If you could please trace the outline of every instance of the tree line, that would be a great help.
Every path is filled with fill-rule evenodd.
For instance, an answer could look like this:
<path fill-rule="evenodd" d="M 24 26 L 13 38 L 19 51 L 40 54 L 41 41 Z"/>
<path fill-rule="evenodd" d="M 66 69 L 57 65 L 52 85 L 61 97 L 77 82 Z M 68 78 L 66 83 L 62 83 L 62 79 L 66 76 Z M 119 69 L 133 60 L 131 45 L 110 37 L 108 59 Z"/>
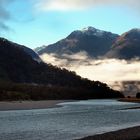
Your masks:
<path fill-rule="evenodd" d="M 28 84 L 19 84 L 11 82 L 0 82 L 0 99 L 1 101 L 8 100 L 55 100 L 66 99 L 64 100 L 71 99 L 77 100 L 88 99 L 94 99 L 99 98 L 97 99 L 112 98 L 120 98 L 124 97 L 122 93 L 111 89 L 105 85 L 104 84 L 104 88 L 94 88 L 94 86 L 91 88 L 77 87 L 59 86 L 46 85 Z M 98 85 L 98 82 L 97 83 Z"/>

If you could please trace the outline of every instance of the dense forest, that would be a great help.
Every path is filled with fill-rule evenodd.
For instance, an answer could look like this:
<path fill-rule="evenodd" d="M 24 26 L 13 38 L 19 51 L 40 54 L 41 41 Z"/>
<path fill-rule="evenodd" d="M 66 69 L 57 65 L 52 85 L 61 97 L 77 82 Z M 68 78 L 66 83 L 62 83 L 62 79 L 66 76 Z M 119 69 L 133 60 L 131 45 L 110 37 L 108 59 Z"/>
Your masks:
<path fill-rule="evenodd" d="M 78 100 L 83 99 L 94 99 L 99 98 L 97 99 L 112 98 L 123 98 L 124 96 L 119 91 L 115 91 L 109 88 L 106 84 L 102 84 L 99 82 L 94 82 L 92 87 L 91 88 L 77 87 L 72 87 L 56 86 L 52 86 L 27 84 L 19 84 L 8 82 L 1 82 L 0 85 L 0 99 L 1 101 L 8 100 L 49 100 L 54 99 L 52 100 L 63 99 L 74 99 Z M 99 85 L 100 84 L 102 85 Z"/>
<path fill-rule="evenodd" d="M 0 54 L 1 52 L 0 59 L 0 100 L 5 100 L 30 99 L 34 100 L 51 99 L 77 99 L 100 98 L 112 98 L 123 97 L 123 95 L 119 92 L 115 91 L 110 88 L 105 84 L 97 81 L 91 81 L 87 79 L 82 78 L 75 73 L 69 71 L 65 69 L 61 69 L 55 66 L 41 62 L 35 61 L 31 55 L 21 47 L 18 47 L 18 45 L 8 41 L 4 39 L 0 39 Z"/>

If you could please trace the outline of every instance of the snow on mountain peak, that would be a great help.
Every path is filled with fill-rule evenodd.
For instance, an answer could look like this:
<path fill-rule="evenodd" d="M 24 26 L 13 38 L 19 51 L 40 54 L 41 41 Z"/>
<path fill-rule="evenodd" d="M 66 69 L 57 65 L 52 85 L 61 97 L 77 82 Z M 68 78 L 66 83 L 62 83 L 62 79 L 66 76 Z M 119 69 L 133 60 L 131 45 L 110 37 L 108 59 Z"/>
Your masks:
<path fill-rule="evenodd" d="M 83 28 L 81 31 L 86 34 L 89 35 L 102 36 L 104 36 L 102 35 L 106 32 L 105 31 L 99 30 L 93 27 L 89 26 L 90 27 Z"/>
<path fill-rule="evenodd" d="M 89 26 L 82 29 L 83 32 L 90 31 L 94 31 L 98 30 L 93 27 Z"/>

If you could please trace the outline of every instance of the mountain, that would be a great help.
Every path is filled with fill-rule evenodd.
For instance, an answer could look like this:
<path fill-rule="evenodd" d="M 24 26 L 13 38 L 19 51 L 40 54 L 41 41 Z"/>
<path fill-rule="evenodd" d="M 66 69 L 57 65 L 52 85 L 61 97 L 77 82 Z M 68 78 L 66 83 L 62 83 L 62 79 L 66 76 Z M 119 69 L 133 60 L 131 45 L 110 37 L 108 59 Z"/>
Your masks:
<path fill-rule="evenodd" d="M 6 39 L 2 38 L 0 38 L 0 80 L 6 80 L 16 82 L 29 82 L 30 80 L 31 75 L 29 74 L 30 68 L 31 70 L 32 65 L 38 63 L 38 61 L 41 62 L 39 56 L 32 50 L 26 47 L 12 42 Z"/>
<path fill-rule="evenodd" d="M 121 35 L 112 46 L 111 50 L 106 54 L 106 57 L 113 58 L 126 59 L 130 59 L 138 57 L 140 57 L 140 29 L 133 29 Z"/>
<path fill-rule="evenodd" d="M 0 42 L 0 96 L 0 100 L 8 99 L 12 99 L 11 98 L 12 95 L 13 99 L 22 99 L 23 95 L 29 98 L 30 99 L 63 99 L 61 98 L 68 99 L 75 99 L 102 98 L 107 98 L 122 97 L 122 94 L 113 90 L 106 85 L 106 84 L 96 81 L 91 81 L 87 79 L 82 78 L 74 73 L 69 71 L 65 69 L 61 69 L 53 66 L 49 64 L 46 64 L 41 61 L 39 62 L 35 60 L 34 59 L 27 51 L 28 49 L 25 50 L 24 48 L 20 46 L 5 39 L 1 39 Z M 4 82 L 11 82 L 8 85 L 2 84 Z M 13 83 L 19 83 L 23 85 L 13 85 Z M 31 86 L 26 85 L 26 84 L 30 84 Z M 33 55 L 33 52 L 29 52 L 32 53 Z"/>
<path fill-rule="evenodd" d="M 41 60 L 37 53 L 36 54 L 33 50 L 22 45 L 20 45 L 16 43 L 10 41 L 4 38 L 0 38 L 0 47 L 2 47 L 6 46 L 4 47 L 9 46 L 13 46 L 15 48 L 21 48 L 23 50 L 35 60 L 39 62 L 41 61 Z"/>
<path fill-rule="evenodd" d="M 81 51 L 86 51 L 89 56 L 94 57 L 102 56 L 103 55 L 110 50 L 110 47 L 113 43 L 119 36 L 119 35 L 104 31 L 96 29 L 92 27 L 88 27 L 81 30 L 77 30 L 73 32 L 68 36 L 66 38 L 59 41 L 54 44 L 48 46 L 44 46 L 41 48 L 37 48 L 36 51 L 39 55 L 41 55 L 45 53 L 54 53 L 60 56 L 64 54 L 70 54 L 77 53 Z"/>
<path fill-rule="evenodd" d="M 29 48 L 22 46 L 2 38 L 0 40 L 0 79 L 8 80 L 13 82 L 22 83 L 31 83 L 46 84 L 71 85 L 71 80 L 73 77 L 76 82 L 77 80 L 77 84 L 79 84 L 81 79 L 79 76 L 77 76 L 71 72 L 69 72 L 66 70 L 62 70 L 58 68 L 46 64 L 40 61 L 41 62 L 36 61 L 36 58 L 39 58 L 37 54 Z M 32 57 L 35 56 L 37 57 Z M 65 79 L 66 77 L 66 81 Z"/>

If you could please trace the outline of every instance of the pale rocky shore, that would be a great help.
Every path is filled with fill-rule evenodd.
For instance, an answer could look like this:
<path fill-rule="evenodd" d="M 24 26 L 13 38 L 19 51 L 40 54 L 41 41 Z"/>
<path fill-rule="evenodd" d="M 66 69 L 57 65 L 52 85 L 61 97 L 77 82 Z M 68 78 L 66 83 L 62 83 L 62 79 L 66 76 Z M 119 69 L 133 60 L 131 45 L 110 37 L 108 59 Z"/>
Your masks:
<path fill-rule="evenodd" d="M 0 111 L 15 110 L 24 110 L 39 109 L 45 109 L 54 107 L 59 106 L 56 104 L 62 103 L 67 101 L 61 100 L 46 100 L 44 101 L 8 101 L 0 102 Z"/>

